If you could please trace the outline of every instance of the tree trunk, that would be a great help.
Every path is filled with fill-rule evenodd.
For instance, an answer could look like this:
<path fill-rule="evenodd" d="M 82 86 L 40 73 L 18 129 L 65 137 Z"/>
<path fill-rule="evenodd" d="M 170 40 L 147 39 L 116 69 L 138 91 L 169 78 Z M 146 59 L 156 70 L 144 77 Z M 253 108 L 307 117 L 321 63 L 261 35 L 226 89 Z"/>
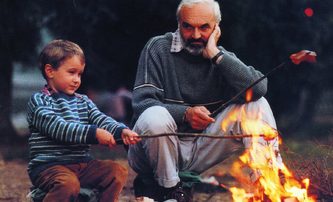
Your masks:
<path fill-rule="evenodd" d="M 12 100 L 12 92 L 11 94 L 12 87 L 12 83 L 13 65 L 11 61 L 9 61 L 8 57 L 0 57 L 0 65 L 1 69 L 0 78 L 0 132 L 0 137 L 1 143 L 7 143 L 19 138 L 11 122 L 10 118 L 12 105 L 11 106 Z"/>

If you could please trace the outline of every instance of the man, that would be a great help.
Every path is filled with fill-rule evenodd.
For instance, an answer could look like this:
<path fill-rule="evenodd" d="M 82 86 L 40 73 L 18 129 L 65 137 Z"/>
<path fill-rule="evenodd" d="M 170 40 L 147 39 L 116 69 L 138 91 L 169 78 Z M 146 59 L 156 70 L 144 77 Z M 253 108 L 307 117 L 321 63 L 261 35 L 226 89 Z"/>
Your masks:
<path fill-rule="evenodd" d="M 221 15 L 218 3 L 213 0 L 183 0 L 179 5 L 177 11 L 178 28 L 176 32 L 155 37 L 149 40 L 142 52 L 139 61 L 133 96 L 134 119 L 135 123 L 133 130 L 142 135 L 149 135 L 165 133 L 186 132 L 194 132 L 213 133 L 222 135 L 239 134 L 243 132 L 239 122 L 237 121 L 229 125 L 225 131 L 221 131 L 221 122 L 231 110 L 243 108 L 247 112 L 257 114 L 263 110 L 262 120 L 271 127 L 276 129 L 275 119 L 267 102 L 263 97 L 267 89 L 267 80 L 264 80 L 253 87 L 253 95 L 252 102 L 245 102 L 245 95 L 228 107 L 215 117 L 210 117 L 211 113 L 237 93 L 262 76 L 260 72 L 242 62 L 232 53 L 217 45 L 221 32 L 219 26 Z M 169 199 L 175 199 L 179 201 L 190 201 L 191 197 L 183 190 L 181 181 L 179 177 L 179 172 L 186 171 L 192 171 L 199 174 L 227 158 L 231 154 L 245 145 L 245 149 L 251 145 L 249 139 L 237 140 L 167 136 L 163 137 L 144 139 L 136 145 L 131 145 L 129 149 L 129 165 L 139 174 L 134 183 L 135 192 L 136 196 L 144 195 L 159 201 Z M 148 185 L 147 179 L 153 179 L 156 185 L 154 190 L 149 193 L 143 189 Z M 266 141 L 262 139 L 263 144 L 271 144 L 278 153 L 277 139 Z"/>

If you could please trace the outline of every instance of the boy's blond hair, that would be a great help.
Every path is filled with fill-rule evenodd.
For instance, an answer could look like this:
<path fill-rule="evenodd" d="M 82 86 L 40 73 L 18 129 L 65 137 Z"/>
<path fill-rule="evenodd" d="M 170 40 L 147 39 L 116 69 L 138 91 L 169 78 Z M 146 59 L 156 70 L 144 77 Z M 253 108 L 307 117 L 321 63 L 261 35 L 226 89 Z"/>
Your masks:
<path fill-rule="evenodd" d="M 57 69 L 65 60 L 70 58 L 74 56 L 79 56 L 83 64 L 84 62 L 85 64 L 85 58 L 84 53 L 80 46 L 70 41 L 66 40 L 58 39 L 60 40 L 54 40 L 47 44 L 41 52 L 39 58 L 39 67 L 41 71 L 44 78 L 47 79 L 44 69 L 45 69 L 45 65 L 48 64 L 52 66 L 52 68 Z"/>

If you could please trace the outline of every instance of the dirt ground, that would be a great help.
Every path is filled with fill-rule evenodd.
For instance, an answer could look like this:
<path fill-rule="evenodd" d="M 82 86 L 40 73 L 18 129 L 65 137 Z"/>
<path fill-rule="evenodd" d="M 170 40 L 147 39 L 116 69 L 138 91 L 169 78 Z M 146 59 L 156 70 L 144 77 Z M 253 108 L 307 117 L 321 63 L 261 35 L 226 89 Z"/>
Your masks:
<path fill-rule="evenodd" d="M 31 184 L 26 171 L 27 165 L 27 160 L 25 159 L 10 157 L 11 159 L 4 158 L 2 154 L 5 150 L 6 155 L 12 151 L 17 151 L 17 149 L 14 149 L 9 146 L 5 146 L 1 145 L 0 152 L 0 202 L 26 202 L 30 201 L 27 197 Z M 119 158 L 112 156 L 110 157 L 123 165 L 129 169 L 129 175 L 127 183 L 123 190 L 121 194 L 120 201 L 123 202 L 130 202 L 135 201 L 133 188 L 132 183 L 136 175 L 134 171 L 129 168 L 127 161 L 121 154 Z M 219 201 L 226 202 L 231 201 L 229 192 L 219 192 L 208 190 L 202 187 L 201 190 L 194 192 L 194 201 Z M 215 172 L 217 168 L 214 168 L 204 174 L 207 176 Z M 23 150 L 19 155 L 23 155 L 26 154 Z M 97 152 L 97 156 L 105 150 Z M 110 154 L 115 152 L 116 151 L 111 151 Z M 17 153 L 14 155 L 18 155 Z"/>
<path fill-rule="evenodd" d="M 18 144 L 0 144 L 0 202 L 27 202 L 31 201 L 27 197 L 31 184 L 26 171 L 28 160 L 28 151 L 26 143 Z M 317 196 L 321 196 L 321 200 L 316 200 L 322 202 L 333 202 L 331 190 L 333 179 L 329 173 L 333 173 L 331 165 L 331 160 L 333 156 L 331 147 L 320 147 L 320 151 L 316 146 L 316 150 L 310 149 L 312 146 L 306 145 L 307 150 L 316 151 L 322 156 L 325 154 L 328 160 L 327 164 L 321 162 L 319 158 L 311 164 L 303 164 L 298 170 L 296 166 L 291 166 L 297 171 L 305 174 L 308 172 L 314 173 L 314 175 L 318 177 L 311 179 L 314 185 L 316 185 L 314 192 Z M 128 181 L 123 190 L 120 197 L 120 202 L 135 202 L 133 186 L 133 181 L 136 175 L 134 171 L 129 168 L 126 157 L 126 151 L 121 145 L 111 150 L 105 147 L 93 147 L 92 152 L 95 157 L 99 159 L 113 159 L 129 169 Z M 198 184 L 201 186 L 195 186 L 193 198 L 195 202 L 230 202 L 232 201 L 230 192 L 226 191 L 223 192 L 215 186 L 206 184 Z M 220 183 L 222 183 L 228 187 L 234 186 L 244 188 L 244 184 L 240 185 L 234 180 L 226 175 L 231 169 L 230 165 L 234 162 L 237 155 L 228 159 L 223 163 L 217 165 L 203 173 L 200 177 L 207 179 L 213 175 Z M 291 165 L 295 162 L 302 161 L 302 156 L 296 155 L 292 158 L 284 158 Z M 319 169 L 319 165 L 327 165 L 323 169 Z M 292 157 L 291 149 L 287 154 Z M 247 187 L 250 191 L 252 186 Z M 321 177 L 324 173 L 328 174 Z"/>
<path fill-rule="evenodd" d="M 30 200 L 26 197 L 29 191 L 31 184 L 27 175 L 26 171 L 26 167 L 27 163 L 23 161 L 17 160 L 7 162 L 1 161 L 0 166 L 0 202 L 24 202 Z M 221 201 L 226 202 L 231 201 L 229 193 L 194 193 L 194 201 Z M 135 201 L 132 184 L 134 178 L 136 174 L 131 170 L 129 170 L 129 176 L 128 181 L 122 192 L 120 199 L 121 202 L 128 202 Z M 119 160 L 120 163 L 126 166 L 127 162 L 124 160 Z"/>

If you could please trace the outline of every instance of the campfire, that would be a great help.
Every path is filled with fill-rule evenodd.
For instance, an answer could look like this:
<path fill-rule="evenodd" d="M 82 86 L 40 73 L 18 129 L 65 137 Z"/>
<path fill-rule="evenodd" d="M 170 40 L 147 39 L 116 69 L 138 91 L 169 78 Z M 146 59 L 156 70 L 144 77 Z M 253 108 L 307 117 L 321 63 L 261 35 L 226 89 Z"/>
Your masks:
<path fill-rule="evenodd" d="M 279 140 L 279 144 L 282 144 L 281 138 L 278 137 L 278 131 L 261 121 L 261 113 L 252 116 L 250 113 L 246 117 L 244 107 L 239 110 L 230 111 L 226 119 L 221 124 L 222 131 L 228 131 L 227 126 L 233 122 L 240 121 L 243 134 L 252 134 L 252 138 L 246 138 L 249 143 L 250 147 L 246 149 L 244 153 L 239 157 L 240 161 L 235 162 L 232 166 L 230 173 L 234 178 L 242 184 L 246 184 L 251 185 L 251 190 L 247 190 L 243 188 L 233 187 L 229 188 L 234 202 L 262 202 L 266 201 L 279 202 L 310 202 L 315 201 L 315 196 L 308 196 L 309 179 L 296 180 L 292 173 L 278 158 L 280 158 L 278 151 L 272 146 L 272 142 Z M 250 169 L 251 178 L 250 179 L 244 176 L 244 168 Z M 246 97 L 250 100 L 252 95 L 251 90 L 249 90 Z M 266 144 L 262 144 L 263 140 Z"/>

